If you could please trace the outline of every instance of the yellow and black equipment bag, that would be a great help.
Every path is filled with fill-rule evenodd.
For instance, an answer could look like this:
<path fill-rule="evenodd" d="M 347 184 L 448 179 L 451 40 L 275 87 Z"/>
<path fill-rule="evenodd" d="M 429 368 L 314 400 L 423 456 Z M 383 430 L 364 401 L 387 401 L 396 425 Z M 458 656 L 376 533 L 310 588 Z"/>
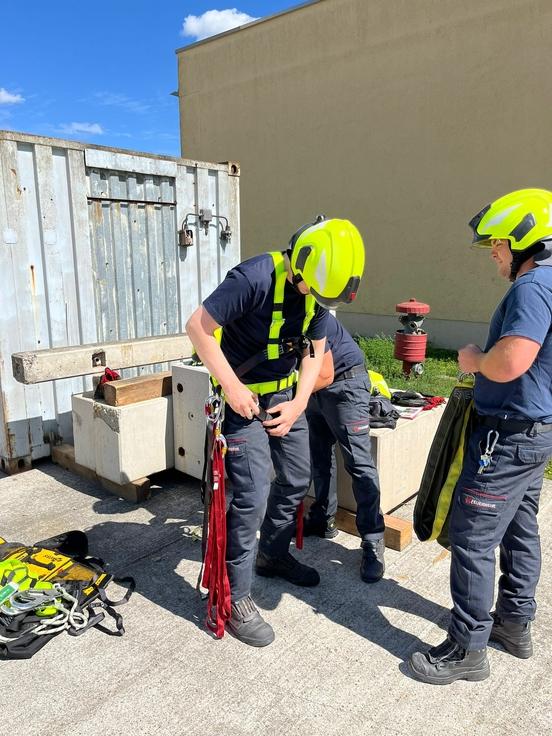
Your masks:
<path fill-rule="evenodd" d="M 57 634 L 65 631 L 77 637 L 93 626 L 109 634 L 120 636 L 124 633 L 122 617 L 113 609 L 129 600 L 136 584 L 131 577 L 117 578 L 105 570 L 103 560 L 88 555 L 88 539 L 83 531 L 71 531 L 29 546 L 19 543 L 8 542 L 0 537 L 0 659 L 26 659 L 31 657 Z M 115 602 L 107 597 L 106 588 L 112 581 L 127 588 L 124 597 Z M 114 629 L 109 629 L 102 625 L 107 614 L 114 620 Z"/>
<path fill-rule="evenodd" d="M 451 394 L 441 418 L 431 446 L 414 508 L 414 531 L 421 541 L 435 540 L 447 550 L 450 546 L 448 534 L 450 511 L 456 484 L 461 472 L 468 440 L 472 430 L 474 417 L 473 393 L 474 389 L 474 378 L 472 374 L 462 374 Z"/>

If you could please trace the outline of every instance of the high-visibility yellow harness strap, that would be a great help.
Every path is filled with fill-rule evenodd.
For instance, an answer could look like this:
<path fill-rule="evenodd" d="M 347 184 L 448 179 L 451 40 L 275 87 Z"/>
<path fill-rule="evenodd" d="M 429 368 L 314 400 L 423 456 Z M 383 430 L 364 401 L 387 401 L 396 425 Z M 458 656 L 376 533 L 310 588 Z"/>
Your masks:
<path fill-rule="evenodd" d="M 274 262 L 275 281 L 273 305 L 266 352 L 266 360 L 275 360 L 282 356 L 280 334 L 285 321 L 283 314 L 285 288 L 287 277 L 287 272 L 284 254 L 278 251 L 268 253 Z M 293 386 L 297 381 L 298 376 L 295 370 L 289 376 L 276 380 L 245 384 L 251 391 L 259 395 L 277 392 Z M 316 303 L 313 296 L 308 293 L 305 297 L 305 315 L 302 327 L 302 335 L 306 333 L 315 312 Z M 215 336 L 220 345 L 222 339 L 222 328 L 215 330 Z M 214 387 L 220 385 L 212 375 L 211 380 Z"/>

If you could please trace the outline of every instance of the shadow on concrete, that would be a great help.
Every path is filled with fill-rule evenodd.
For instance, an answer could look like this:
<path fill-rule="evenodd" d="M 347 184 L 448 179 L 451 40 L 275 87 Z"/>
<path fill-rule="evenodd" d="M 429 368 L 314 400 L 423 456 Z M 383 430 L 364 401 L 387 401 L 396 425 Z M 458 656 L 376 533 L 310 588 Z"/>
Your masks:
<path fill-rule="evenodd" d="M 196 589 L 196 580 L 184 577 L 177 569 L 183 560 L 201 563 L 201 526 L 203 522 L 203 510 L 197 481 L 175 471 L 167 471 L 151 476 L 152 498 L 140 504 L 135 504 L 115 496 L 93 482 L 75 475 L 55 465 L 47 464 L 40 470 L 74 490 L 97 499 L 93 502 L 92 509 L 96 518 L 101 519 L 95 524 L 88 514 L 86 525 L 82 527 L 88 536 L 90 553 L 104 560 L 106 569 L 114 575 L 119 577 L 130 575 L 135 579 L 137 593 L 174 614 L 190 621 L 202 628 L 205 615 L 205 605 Z"/>
<path fill-rule="evenodd" d="M 428 649 L 430 645 L 415 635 L 393 625 L 385 614 L 385 609 L 394 609 L 436 624 L 446 632 L 450 611 L 400 584 L 397 580 L 386 577 L 374 584 L 366 584 L 360 579 L 359 570 L 361 555 L 361 548 L 349 549 L 339 544 L 339 538 L 333 541 L 313 539 L 305 539 L 305 549 L 302 553 L 292 549 L 293 555 L 306 564 L 313 564 L 321 573 L 321 584 L 317 588 L 307 589 L 294 586 L 281 579 L 273 579 L 270 586 L 263 586 L 260 590 L 254 583 L 253 593 L 255 600 L 264 608 L 274 610 L 278 605 L 284 592 L 293 595 L 311 605 L 315 612 L 367 639 L 403 661 L 413 651 Z M 342 589 L 348 592 L 341 603 L 337 597 Z M 328 595 L 322 595 L 323 586 L 328 587 Z"/>
<path fill-rule="evenodd" d="M 147 502 L 137 505 L 115 497 L 97 486 L 55 466 L 49 466 L 42 469 L 78 491 L 97 497 L 92 507 L 97 517 L 107 517 L 86 528 L 92 553 L 106 560 L 106 566 L 115 576 L 132 575 L 136 581 L 136 592 L 175 615 L 191 621 L 204 631 L 205 601 L 201 599 L 188 569 L 185 578 L 179 569 L 183 561 L 196 562 L 194 570 L 198 571 L 202 556 L 199 534 L 203 520 L 203 513 L 197 481 L 174 471 L 168 471 L 152 478 L 152 496 Z M 384 609 L 394 609 L 435 623 L 445 630 L 448 623 L 449 611 L 388 577 L 372 585 L 364 584 L 359 577 L 360 547 L 349 549 L 341 545 L 338 538 L 333 541 L 307 538 L 304 551 L 291 550 L 303 563 L 314 565 L 320 572 L 322 581 L 319 587 L 308 589 L 297 587 L 279 579 L 254 578 L 252 596 L 264 610 L 274 610 L 280 603 L 284 593 L 294 596 L 312 607 L 315 612 L 382 647 L 400 660 L 404 660 L 413 651 L 430 647 L 418 637 L 391 624 Z"/>

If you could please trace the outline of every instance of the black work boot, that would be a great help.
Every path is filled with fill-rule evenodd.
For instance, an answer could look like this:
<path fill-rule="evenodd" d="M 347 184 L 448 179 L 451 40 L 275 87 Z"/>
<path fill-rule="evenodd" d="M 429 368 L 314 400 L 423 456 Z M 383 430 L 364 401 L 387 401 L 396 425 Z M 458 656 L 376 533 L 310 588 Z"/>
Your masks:
<path fill-rule="evenodd" d="M 335 522 L 335 517 L 331 517 L 326 520 L 313 518 L 307 515 L 304 519 L 303 528 L 303 533 L 305 537 L 312 536 L 317 536 L 321 538 L 331 539 L 336 537 L 339 532 Z"/>
<path fill-rule="evenodd" d="M 415 678 L 426 683 L 444 685 L 459 680 L 478 681 L 486 679 L 490 674 L 490 670 L 486 648 L 469 651 L 465 649 L 448 637 L 443 643 L 430 649 L 426 653 L 416 652 L 412 654 L 409 663 L 411 671 Z"/>
<path fill-rule="evenodd" d="M 231 603 L 231 616 L 227 623 L 227 627 L 236 638 L 246 644 L 257 647 L 267 646 L 273 642 L 275 637 L 272 627 L 262 618 L 251 597 L 247 596 L 239 601 Z"/>
<path fill-rule="evenodd" d="M 496 613 L 492 613 L 494 621 L 490 636 L 490 640 L 501 644 L 507 652 L 519 658 L 525 659 L 530 658 L 533 654 L 533 648 L 531 636 L 531 622 L 520 623 L 503 619 Z"/>
<path fill-rule="evenodd" d="M 256 570 L 257 574 L 265 577 L 280 577 L 296 585 L 304 587 L 313 587 L 319 584 L 320 577 L 317 571 L 312 567 L 302 564 L 289 553 L 279 558 L 271 558 L 259 550 L 256 561 Z"/>
<path fill-rule="evenodd" d="M 385 570 L 384 555 L 385 544 L 383 538 L 372 540 L 364 540 L 361 545 L 363 552 L 360 569 L 361 579 L 367 583 L 373 583 L 379 581 L 383 576 Z"/>

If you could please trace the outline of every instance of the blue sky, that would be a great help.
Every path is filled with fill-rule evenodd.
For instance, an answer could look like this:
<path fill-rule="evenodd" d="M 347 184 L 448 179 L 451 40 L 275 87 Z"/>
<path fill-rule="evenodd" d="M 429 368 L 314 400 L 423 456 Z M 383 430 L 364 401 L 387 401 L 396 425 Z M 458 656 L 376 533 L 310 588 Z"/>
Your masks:
<path fill-rule="evenodd" d="M 262 17 L 300 4 L 300 0 L 225 1 L 129 0 L 103 0 L 87 3 L 77 0 L 2 0 L 0 19 L 0 128 L 162 154 L 179 155 L 178 99 L 169 93 L 177 89 L 177 59 L 174 51 L 204 35 L 220 31 L 228 23 L 239 24 L 248 18 Z"/>

